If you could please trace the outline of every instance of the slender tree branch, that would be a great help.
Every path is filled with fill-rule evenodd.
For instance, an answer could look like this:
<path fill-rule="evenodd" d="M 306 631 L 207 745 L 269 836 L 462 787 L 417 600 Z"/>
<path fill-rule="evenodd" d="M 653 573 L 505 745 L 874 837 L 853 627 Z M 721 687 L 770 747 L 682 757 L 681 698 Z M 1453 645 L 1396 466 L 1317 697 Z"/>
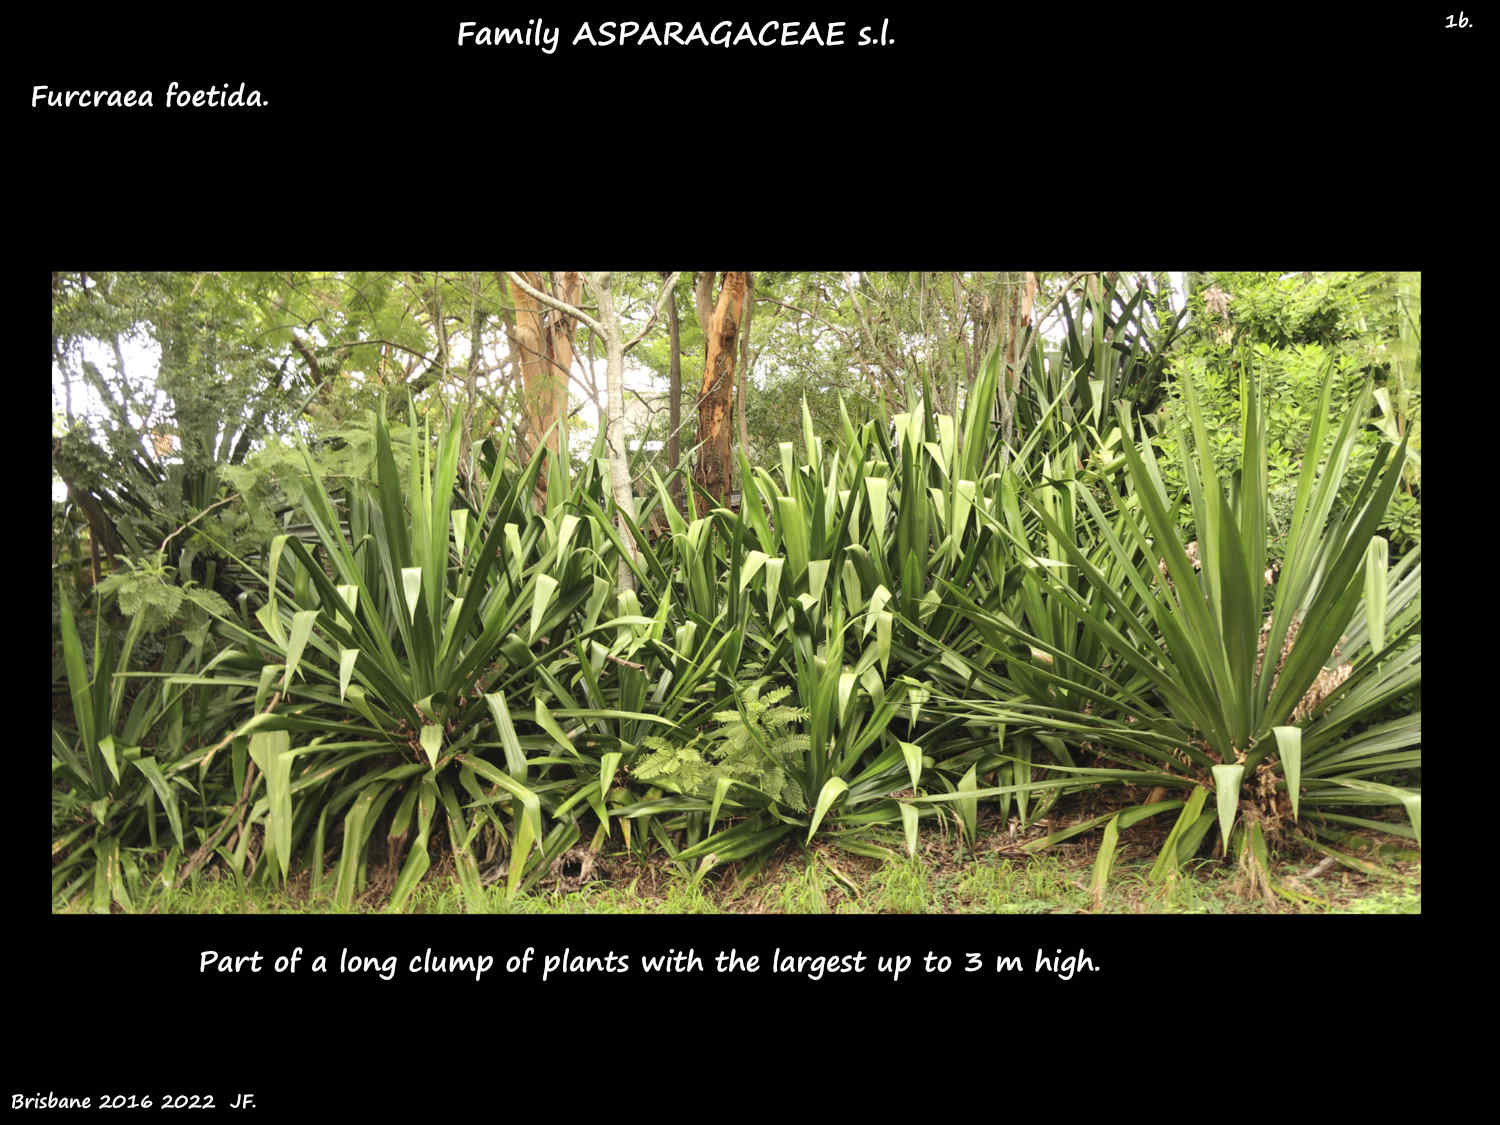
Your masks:
<path fill-rule="evenodd" d="M 654 325 L 681 275 L 679 271 L 671 274 L 664 282 L 660 292 L 655 306 L 647 323 L 638 335 L 624 345 L 623 351 L 627 353 L 643 339 Z"/>
<path fill-rule="evenodd" d="M 848 283 L 851 306 L 854 310 L 861 334 L 869 351 L 872 364 L 882 371 L 888 370 L 880 355 L 872 330 L 859 303 L 856 284 L 852 274 L 848 278 Z"/>
<path fill-rule="evenodd" d="M 1081 271 L 1071 276 L 1067 281 L 1058 297 L 1052 301 L 1041 314 L 1033 317 L 1032 323 L 1036 330 L 1039 334 L 1044 323 L 1055 311 L 1060 304 L 1069 294 L 1074 286 L 1079 280 L 1088 276 L 1093 271 Z"/>
<path fill-rule="evenodd" d="M 602 339 L 606 334 L 601 323 L 581 310 L 534 288 L 514 271 L 506 271 L 508 277 L 513 284 L 540 302 L 578 320 L 588 327 Z"/>
<path fill-rule="evenodd" d="M 205 516 L 214 509 L 230 502 L 240 497 L 240 493 L 234 493 L 204 509 L 200 513 L 168 535 L 162 542 L 157 551 L 164 552 L 168 543 L 179 534 Z"/>
<path fill-rule="evenodd" d="M 852 349 L 855 343 L 851 333 L 846 329 L 828 320 L 817 313 L 810 311 L 768 295 L 755 295 L 754 300 L 758 303 L 770 303 L 798 313 L 806 317 L 813 322 L 821 324 L 843 338 Z"/>
<path fill-rule="evenodd" d="M 323 379 L 321 366 L 311 347 L 293 333 L 291 340 L 294 347 L 303 357 L 309 367 L 310 381 L 316 389 L 322 385 Z"/>

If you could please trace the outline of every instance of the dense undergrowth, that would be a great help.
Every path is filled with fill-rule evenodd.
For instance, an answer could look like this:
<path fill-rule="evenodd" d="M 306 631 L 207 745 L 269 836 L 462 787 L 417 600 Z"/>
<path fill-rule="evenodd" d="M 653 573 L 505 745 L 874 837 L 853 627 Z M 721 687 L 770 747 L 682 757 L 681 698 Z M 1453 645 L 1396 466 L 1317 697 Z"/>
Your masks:
<path fill-rule="evenodd" d="M 1420 545 L 1393 559 L 1379 529 L 1402 477 L 1407 439 L 1356 459 L 1373 408 L 1369 384 L 1338 401 L 1328 377 L 1306 423 L 1300 467 L 1269 520 L 1264 408 L 1254 367 L 1241 355 L 1225 371 L 1240 393 L 1236 458 L 1224 468 L 1188 379 L 1171 423 L 1137 413 L 1104 349 L 1063 366 L 1035 347 L 1014 397 L 1002 394 L 1000 353 L 990 356 L 959 417 L 929 412 L 914 388 L 909 411 L 805 433 L 769 470 L 742 462 L 738 511 L 689 489 L 682 512 L 659 477 L 637 513 L 616 509 L 601 446 L 576 475 L 552 464 L 539 507 L 541 455 L 522 463 L 502 439 L 468 445 L 459 425 L 393 427 L 379 411 L 366 427 L 374 452 L 358 471 L 332 475 L 310 454 L 282 471 L 286 515 L 261 554 L 235 562 L 261 584 L 236 602 L 178 583 L 161 554 L 109 581 L 79 610 L 60 587 L 53 733 L 53 907 L 136 910 L 207 872 L 268 894 L 291 883 L 329 910 L 370 900 L 402 911 L 449 892 L 473 910 L 536 900 L 562 863 L 619 853 L 671 867 L 692 888 L 721 868 L 743 874 L 795 844 L 815 863 L 916 860 L 935 834 L 971 851 L 982 846 L 981 817 L 1007 824 L 1029 857 L 1087 841 L 1094 856 L 1085 896 L 1098 906 L 1118 885 L 1167 887 L 1182 870 L 1212 863 L 1250 893 L 1297 901 L 1282 859 L 1308 851 L 1365 870 L 1347 841 L 1366 830 L 1420 843 Z M 140 643 L 167 622 L 183 627 L 143 665 Z M 1120 853 L 1141 826 L 1154 826 L 1149 855 Z M 1005 442 L 1000 413 L 1013 410 L 1018 440 Z M 1085 795 L 1088 815 L 1056 816 Z"/>

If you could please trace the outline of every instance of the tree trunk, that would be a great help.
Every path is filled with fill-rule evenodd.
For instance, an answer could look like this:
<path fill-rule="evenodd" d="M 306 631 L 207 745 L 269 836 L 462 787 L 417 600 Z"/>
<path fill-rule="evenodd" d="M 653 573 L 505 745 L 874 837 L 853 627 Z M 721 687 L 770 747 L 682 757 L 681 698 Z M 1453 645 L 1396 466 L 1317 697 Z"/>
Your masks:
<path fill-rule="evenodd" d="M 545 444 L 549 457 L 566 458 L 565 426 L 575 327 L 573 319 L 554 309 L 547 309 L 518 286 L 510 286 L 515 306 L 514 324 L 507 324 L 512 350 L 522 372 L 523 455 L 528 458 Z M 577 305 L 580 281 L 577 271 L 562 274 L 560 300 L 570 305 Z M 537 483 L 538 496 L 545 496 L 551 465 L 545 461 Z M 542 290 L 544 282 L 539 272 L 520 275 L 534 288 Z"/>
<path fill-rule="evenodd" d="M 600 339 L 605 345 L 608 402 L 606 407 L 605 436 L 610 468 L 612 494 L 620 517 L 618 528 L 626 553 L 632 561 L 639 558 L 633 534 L 624 521 L 625 516 L 635 519 L 632 484 L 626 450 L 623 362 L 626 347 L 613 301 L 611 272 L 588 273 L 586 282 L 598 300 L 598 317 L 591 316 L 576 305 L 537 288 L 524 275 L 511 271 L 510 281 L 537 307 L 544 306 L 567 319 L 567 357 L 571 358 L 572 322 L 581 322 L 590 329 L 591 340 Z M 633 588 L 633 572 L 623 556 L 619 566 L 619 585 L 622 590 Z M 578 274 L 565 275 L 564 292 L 576 298 L 578 291 Z M 562 361 L 561 335 L 552 342 L 554 359 Z M 527 294 L 527 285 L 534 291 Z"/>
<path fill-rule="evenodd" d="M 754 308 L 754 285 L 753 276 L 746 273 L 746 298 L 743 321 L 739 328 L 740 346 L 737 387 L 735 399 L 735 413 L 738 429 L 740 451 L 749 459 L 748 425 L 745 412 L 746 392 L 746 383 L 750 362 L 750 331 Z"/>
<path fill-rule="evenodd" d="M 514 306 L 514 316 L 510 334 L 510 343 L 514 359 L 522 374 L 522 397 L 524 452 L 529 455 L 542 444 L 546 428 L 544 424 L 552 398 L 541 393 L 544 351 L 541 306 L 529 295 L 517 286 L 511 288 Z M 539 274 L 531 272 L 525 275 L 527 282 L 538 288 L 543 284 Z"/>
<path fill-rule="evenodd" d="M 714 275 L 712 271 L 695 273 L 693 282 L 695 310 L 700 329 L 707 336 L 714 306 L 712 288 Z"/>
<path fill-rule="evenodd" d="M 732 474 L 730 455 L 730 401 L 734 383 L 735 351 L 747 286 L 746 272 L 725 272 L 718 300 L 708 326 L 704 379 L 698 398 L 698 430 L 699 454 L 695 477 L 697 484 L 722 505 L 728 506 Z"/>
<path fill-rule="evenodd" d="M 598 320 L 602 327 L 606 352 L 607 418 L 606 439 L 613 497 L 618 512 L 634 520 L 636 514 L 626 446 L 623 366 L 624 344 L 613 304 L 612 274 L 605 272 L 589 274 L 589 284 L 598 302 Z M 622 517 L 617 524 L 619 534 L 632 560 L 638 557 L 635 541 L 629 527 Z M 618 565 L 618 580 L 620 591 L 634 589 L 633 573 L 623 556 Z"/>
<path fill-rule="evenodd" d="M 680 327 L 675 293 L 668 299 L 670 347 L 669 402 L 669 464 L 674 475 L 679 466 L 681 455 L 680 437 L 682 384 L 681 377 Z M 683 488 L 681 478 L 673 475 L 670 491 L 674 502 L 681 511 Z"/>
<path fill-rule="evenodd" d="M 1019 387 L 1019 372 L 1025 361 L 1024 350 L 1028 342 L 1036 289 L 1036 275 L 1030 272 L 1011 272 L 1000 273 L 999 297 L 1000 301 L 998 329 L 1003 350 L 1003 363 L 1000 385 L 997 391 L 1002 437 L 1008 446 L 1015 438 L 1015 402 Z M 1008 464 L 1008 449 L 1002 458 L 1002 464 Z"/>

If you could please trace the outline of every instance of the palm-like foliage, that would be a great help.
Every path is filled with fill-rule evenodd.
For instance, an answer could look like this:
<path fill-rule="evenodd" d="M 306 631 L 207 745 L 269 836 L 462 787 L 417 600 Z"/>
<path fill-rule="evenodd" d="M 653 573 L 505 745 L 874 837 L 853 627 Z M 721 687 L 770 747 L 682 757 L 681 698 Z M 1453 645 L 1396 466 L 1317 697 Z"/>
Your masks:
<path fill-rule="evenodd" d="M 1269 616 L 1265 613 L 1266 555 L 1264 425 L 1254 379 L 1247 371 L 1243 383 L 1241 469 L 1227 482 L 1218 478 L 1190 385 L 1185 388 L 1190 427 L 1200 456 L 1183 464 L 1198 542 L 1199 570 L 1176 535 L 1176 502 L 1167 493 L 1148 441 L 1135 442 L 1129 407 L 1120 409 L 1127 473 L 1139 513 L 1123 505 L 1111 518 L 1087 489 L 1075 491 L 1115 566 L 1110 571 L 1091 558 L 1050 506 L 1028 496 L 1030 508 L 1107 611 L 1100 614 L 1068 579 L 1042 569 L 1052 596 L 1074 604 L 1080 622 L 1104 642 L 1116 682 L 1141 684 L 1129 716 L 1170 745 L 1120 747 L 1117 730 L 1100 724 L 1089 749 L 1106 766 L 1079 768 L 1075 775 L 1188 790 L 1187 804 L 1167 848 L 1182 857 L 1192 853 L 1216 819 L 1226 840 L 1239 811 L 1251 818 L 1248 837 L 1253 844 L 1285 815 L 1297 817 L 1304 759 L 1298 712 L 1362 605 L 1368 547 L 1401 471 L 1404 443 L 1381 474 L 1385 453 L 1374 463 L 1349 508 L 1333 510 L 1359 423 L 1368 413 L 1369 388 L 1344 414 L 1342 425 L 1323 455 L 1328 386 L 1313 421 L 1281 573 L 1274 579 Z M 1398 690 L 1409 688 L 1421 655 L 1417 647 L 1386 668 Z M 1390 693 L 1376 685 L 1339 713 L 1346 726 Z M 1365 799 L 1403 800 L 1402 794 L 1358 785 Z M 1320 800 L 1338 783 L 1321 772 Z M 1201 808 L 1208 790 L 1218 793 L 1215 810 Z M 1338 733 L 1331 719 L 1325 719 L 1325 740 Z"/>
<path fill-rule="evenodd" d="M 1384 575 L 1384 540 L 1375 539 L 1366 596 L 1340 644 L 1349 669 L 1347 677 L 1312 708 L 1301 734 L 1303 791 L 1300 805 L 1314 813 L 1313 830 L 1336 844 L 1341 837 L 1335 826 L 1349 824 L 1420 838 L 1420 790 L 1416 787 L 1421 767 L 1422 719 L 1419 700 L 1396 709 L 1406 712 L 1372 724 L 1369 716 L 1383 714 L 1421 691 L 1421 548 L 1406 556 L 1391 574 Z M 1407 812 L 1410 828 L 1351 814 L 1350 807 L 1388 806 L 1399 802 Z M 1398 786 L 1375 779 L 1393 775 L 1405 782 Z"/>
<path fill-rule="evenodd" d="M 122 637 L 102 625 L 102 613 L 97 613 L 92 663 L 87 662 L 66 590 L 59 589 L 60 630 L 74 729 L 54 723 L 52 730 L 52 770 L 54 786 L 53 900 L 68 901 L 92 880 L 91 908 L 107 912 L 111 900 L 127 911 L 133 908 L 129 887 L 140 883 L 132 849 L 156 850 L 170 832 L 169 873 L 186 841 L 184 827 L 187 800 L 200 794 L 183 772 L 192 759 L 186 748 L 199 732 L 220 729 L 241 701 L 222 694 L 201 693 L 188 699 L 188 686 L 163 682 L 160 676 L 186 675 L 201 664 L 199 647 L 173 637 L 162 656 L 162 666 L 170 670 L 142 685 L 126 706 L 131 653 L 149 621 L 145 614 L 135 616 Z"/>
<path fill-rule="evenodd" d="M 550 516 L 530 511 L 539 458 L 520 472 L 507 471 L 503 450 L 497 451 L 483 495 L 470 504 L 455 499 L 459 437 L 456 419 L 433 449 L 413 431 L 405 481 L 396 466 L 388 429 L 376 419 L 377 463 L 373 480 L 351 482 L 339 508 L 310 458 L 303 510 L 316 536 L 312 546 L 292 535 L 278 537 L 269 549 L 268 603 L 256 614 L 265 636 L 231 626 L 229 631 L 269 656 L 257 682 L 257 706 L 275 688 L 288 702 L 258 725 L 248 749 L 268 784 L 251 817 L 265 816 L 270 850 L 283 874 L 306 842 L 316 884 L 328 829 L 343 815 L 342 859 L 337 874 L 337 898 L 347 903 L 364 879 L 366 844 L 387 806 L 395 809 L 387 830 L 393 859 L 417 825 L 417 839 L 396 881 L 396 906 L 425 871 L 431 818 L 440 804 L 460 876 L 467 890 L 478 891 L 480 873 L 470 846 L 486 823 L 511 841 L 510 888 L 515 891 L 533 844 L 550 856 L 570 844 L 569 825 L 543 838 L 542 809 L 561 800 L 554 783 L 531 782 L 534 771 L 555 764 L 545 734 L 523 746 L 511 714 L 550 690 L 565 697 L 557 671 L 578 639 L 614 629 L 597 623 L 609 592 L 600 552 L 613 549 L 591 521 L 570 512 L 555 494 Z M 495 814 L 496 805 L 510 808 L 509 825 Z"/>

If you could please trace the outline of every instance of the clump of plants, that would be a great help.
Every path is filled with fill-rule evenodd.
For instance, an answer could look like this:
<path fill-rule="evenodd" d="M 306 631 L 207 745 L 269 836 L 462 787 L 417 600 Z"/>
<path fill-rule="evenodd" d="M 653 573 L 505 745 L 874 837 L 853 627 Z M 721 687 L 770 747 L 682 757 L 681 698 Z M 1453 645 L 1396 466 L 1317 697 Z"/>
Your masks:
<path fill-rule="evenodd" d="M 606 847 L 664 856 L 699 875 L 729 861 L 761 862 L 787 837 L 885 858 L 896 828 L 914 855 L 920 821 L 952 820 L 973 846 L 979 801 L 995 800 L 1018 840 L 1070 794 L 1110 789 L 1108 813 L 1051 830 L 1037 848 L 1103 827 L 1094 891 L 1101 894 L 1121 832 L 1154 816 L 1171 823 L 1152 874 L 1162 879 L 1216 844 L 1264 888 L 1268 851 L 1296 841 L 1337 852 L 1341 832 L 1373 825 L 1420 840 L 1420 544 L 1400 553 L 1377 534 L 1408 474 L 1412 430 L 1385 428 L 1374 383 L 1348 397 L 1350 369 L 1328 369 L 1308 413 L 1279 416 L 1246 352 L 1212 368 L 1213 397 L 1197 378 L 1178 378 L 1167 413 L 1153 411 L 1167 369 L 1133 343 L 1125 360 L 1097 301 L 1087 333 L 1070 322 L 1070 349 L 1050 364 L 1035 340 L 1014 368 L 996 347 L 952 415 L 914 381 L 905 412 L 853 421 L 841 402 L 835 439 L 820 438 L 804 405 L 802 449 L 784 442 L 771 469 L 741 463 L 741 501 L 734 510 L 690 491 L 681 510 L 662 480 L 642 513 L 617 508 L 602 451 L 575 472 L 537 452 L 521 465 L 503 439 L 468 443 L 459 410 L 439 432 L 393 429 L 383 410 L 338 434 L 339 449 L 277 446 L 229 474 L 264 545 L 256 597 L 222 598 L 163 553 L 139 554 L 98 586 L 131 621 L 122 637 L 80 636 L 69 603 L 59 603 L 58 718 L 53 730 L 54 897 L 130 908 L 131 862 L 147 848 L 173 846 L 185 873 L 211 861 L 262 885 L 304 877 L 343 909 L 390 886 L 390 908 L 402 909 L 433 865 L 453 871 L 474 910 L 501 873 L 511 899 L 568 860 L 586 868 Z M 135 641 L 168 625 L 182 630 L 149 674 L 130 666 Z M 1276 463 L 1296 451 L 1295 472 L 1278 478 Z"/>
<path fill-rule="evenodd" d="M 1264 614 L 1267 544 L 1265 419 L 1256 378 L 1246 363 L 1241 368 L 1241 455 L 1233 474 L 1222 475 L 1190 379 L 1183 386 L 1188 417 L 1175 442 L 1198 546 L 1195 560 L 1179 540 L 1177 506 L 1144 432 L 1137 443 L 1128 407 L 1120 410 L 1127 475 L 1138 507 L 1107 514 L 1085 489 L 1076 492 L 1117 566 L 1108 574 L 1046 506 L 1033 499 L 1031 508 L 1100 601 L 1084 604 L 1072 584 L 1043 567 L 1050 597 L 1078 606 L 1080 623 L 1103 639 L 1111 660 L 1107 675 L 1120 685 L 1114 705 L 1142 734 L 1127 747 L 1090 707 L 1074 721 L 1098 765 L 1043 767 L 1097 784 L 1134 783 L 1150 794 L 1145 804 L 1074 826 L 1047 844 L 1107 822 L 1098 882 L 1103 883 L 1117 831 L 1148 816 L 1178 812 L 1152 873 L 1162 878 L 1197 852 L 1217 825 L 1224 853 L 1237 852 L 1253 871 L 1265 872 L 1268 840 L 1291 832 L 1305 801 L 1329 804 L 1331 795 L 1405 807 L 1413 836 L 1420 840 L 1420 793 L 1370 780 L 1371 773 L 1420 761 L 1420 717 L 1376 739 L 1332 737 L 1377 712 L 1394 691 L 1420 683 L 1419 611 L 1387 631 L 1388 592 L 1384 542 L 1374 537 L 1402 471 L 1407 443 L 1380 449 L 1346 505 L 1338 501 L 1371 394 L 1367 384 L 1329 443 L 1325 438 L 1331 381 L 1326 379 L 1311 425 L 1292 510 L 1284 563 L 1272 586 L 1270 616 Z M 1361 642 L 1357 660 L 1347 660 L 1343 647 L 1355 633 Z M 1340 717 L 1337 730 L 1319 729 L 1319 720 L 1332 709 Z"/>

